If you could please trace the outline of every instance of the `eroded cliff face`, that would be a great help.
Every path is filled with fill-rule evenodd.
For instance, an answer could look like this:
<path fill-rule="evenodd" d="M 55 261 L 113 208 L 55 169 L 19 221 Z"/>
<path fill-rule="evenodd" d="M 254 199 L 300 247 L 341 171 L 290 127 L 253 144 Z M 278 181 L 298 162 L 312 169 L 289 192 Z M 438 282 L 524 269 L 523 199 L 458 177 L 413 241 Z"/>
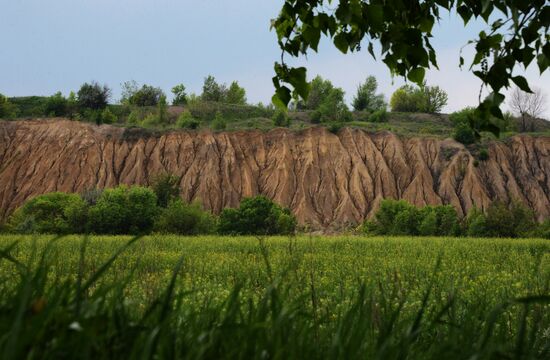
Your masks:
<path fill-rule="evenodd" d="M 462 216 L 473 206 L 485 208 L 495 199 L 507 200 L 516 199 L 533 208 L 541 219 L 550 216 L 550 137 L 516 136 L 504 142 L 495 142 L 489 146 L 489 159 L 474 166 L 475 158 L 464 146 L 454 141 L 423 138 L 404 139 L 389 133 L 370 134 L 361 130 L 343 129 L 337 136 L 321 128 L 313 128 L 298 132 L 278 129 L 265 133 L 254 131 L 223 133 L 199 132 L 175 132 L 153 135 L 137 129 L 132 130 L 60 120 L 39 121 L 0 122 L 0 218 L 4 219 L 27 199 L 36 195 L 54 191 L 78 192 L 95 187 L 102 188 L 125 184 L 146 184 L 155 175 L 166 171 L 181 176 L 181 196 L 188 201 L 200 198 L 206 208 L 218 212 L 225 207 L 236 207 L 242 197 L 264 194 L 292 210 L 301 224 L 308 224 L 314 228 L 337 228 L 350 223 L 357 223 L 374 213 L 383 198 L 401 198 L 419 206 L 430 204 L 452 204 Z"/>

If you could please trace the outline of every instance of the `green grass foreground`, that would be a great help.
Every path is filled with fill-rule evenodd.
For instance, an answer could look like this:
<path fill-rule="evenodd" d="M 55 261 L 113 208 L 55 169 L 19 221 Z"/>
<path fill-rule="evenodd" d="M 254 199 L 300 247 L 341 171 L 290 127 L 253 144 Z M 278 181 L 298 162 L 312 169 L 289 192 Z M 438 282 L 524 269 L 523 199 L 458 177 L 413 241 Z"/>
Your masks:
<path fill-rule="evenodd" d="M 141 238 L 72 236 L 55 239 L 51 236 L 0 236 L 0 358 L 92 359 L 111 358 L 240 358 L 285 359 L 289 358 L 448 359 L 548 359 L 550 355 L 550 241 L 533 239 L 371 238 L 344 236 L 287 238 L 150 236 Z"/>

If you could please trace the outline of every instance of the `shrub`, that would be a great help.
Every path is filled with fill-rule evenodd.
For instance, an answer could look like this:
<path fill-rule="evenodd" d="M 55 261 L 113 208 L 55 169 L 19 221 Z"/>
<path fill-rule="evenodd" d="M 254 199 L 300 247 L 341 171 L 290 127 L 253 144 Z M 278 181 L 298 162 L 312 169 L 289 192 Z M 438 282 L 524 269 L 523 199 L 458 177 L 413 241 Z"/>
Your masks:
<path fill-rule="evenodd" d="M 383 109 L 376 111 L 369 116 L 368 121 L 370 122 L 377 123 L 381 123 L 388 122 L 388 115 L 386 109 Z"/>
<path fill-rule="evenodd" d="M 341 129 L 342 129 L 343 125 L 342 123 L 336 122 L 330 122 L 327 127 L 328 131 L 334 134 L 338 134 Z"/>
<path fill-rule="evenodd" d="M 458 123 L 455 127 L 453 133 L 453 138 L 457 141 L 461 143 L 466 145 L 475 143 L 476 141 L 476 136 L 474 130 L 466 123 Z"/>
<path fill-rule="evenodd" d="M 28 201 L 12 215 L 8 223 L 8 230 L 18 233 L 37 233 L 58 234 L 79 233 L 83 231 L 86 221 L 86 203 L 76 194 L 68 194 L 59 192 L 55 192 L 38 196 Z"/>
<path fill-rule="evenodd" d="M 276 204 L 265 196 L 257 196 L 250 198 L 244 198 L 241 203 L 238 209 L 224 209 L 220 215 L 218 231 L 222 234 L 233 235 L 263 235 L 290 234 L 294 233 L 296 226 L 296 219 L 291 213 L 289 209 L 283 208 Z"/>
<path fill-rule="evenodd" d="M 132 105 L 141 107 L 150 106 L 157 106 L 161 98 L 161 97 L 165 96 L 164 92 L 159 88 L 144 84 L 141 88 L 133 93 L 129 94 L 128 102 Z"/>
<path fill-rule="evenodd" d="M 81 109 L 90 109 L 95 110 L 104 109 L 108 104 L 108 102 L 111 96 L 111 90 L 105 85 L 101 86 L 95 82 L 89 83 L 91 84 L 86 83 L 82 85 L 77 94 L 77 100 L 78 104 Z"/>
<path fill-rule="evenodd" d="M 225 130 L 227 126 L 226 122 L 221 113 L 222 112 L 217 112 L 215 117 L 212 123 L 212 129 L 217 130 Z"/>
<path fill-rule="evenodd" d="M 550 239 L 550 220 L 547 220 L 545 221 L 539 225 L 536 231 L 536 236 L 539 237 L 547 239 Z"/>
<path fill-rule="evenodd" d="M 179 185 L 181 178 L 175 175 L 167 173 L 163 173 L 154 177 L 151 183 L 151 187 L 155 194 L 157 198 L 157 202 L 158 206 L 165 208 L 173 200 L 178 198 L 180 194 L 180 189 Z"/>
<path fill-rule="evenodd" d="M 460 226 L 458 216 L 455 209 L 449 205 L 427 206 L 419 209 L 403 200 L 395 200 L 387 199 L 382 201 L 379 209 L 376 213 L 372 221 L 366 220 L 361 229 L 368 234 L 379 235 L 412 235 L 435 236 L 455 236 L 460 235 Z"/>
<path fill-rule="evenodd" d="M 18 109 L 17 106 L 10 102 L 8 98 L 0 93 L 0 118 L 13 118 L 17 116 Z"/>
<path fill-rule="evenodd" d="M 174 95 L 174 98 L 172 102 L 173 105 L 179 105 L 181 106 L 187 104 L 187 95 L 185 90 L 186 90 L 185 86 L 183 84 L 179 84 L 175 86 L 171 90 Z"/>
<path fill-rule="evenodd" d="M 402 86 L 393 93 L 390 102 L 392 111 L 407 112 L 439 113 L 447 103 L 448 99 L 446 92 L 437 86 L 428 86 L 424 83 L 421 87 L 415 87 L 408 85 Z"/>
<path fill-rule="evenodd" d="M 207 234 L 215 232 L 216 228 L 216 223 L 214 217 L 208 212 L 203 210 L 198 203 L 188 204 L 184 203 L 181 199 L 177 199 L 171 201 L 166 208 L 162 210 L 155 224 L 155 230 L 161 233 L 188 235 Z"/>
<path fill-rule="evenodd" d="M 484 161 L 488 160 L 489 156 L 488 150 L 484 148 L 479 151 L 478 159 L 482 161 Z"/>
<path fill-rule="evenodd" d="M 106 108 L 102 111 L 101 116 L 101 122 L 107 124 L 111 124 L 116 123 L 118 119 L 117 118 L 108 108 Z"/>
<path fill-rule="evenodd" d="M 470 237 L 486 237 L 490 236 L 489 231 L 487 225 L 487 218 L 483 212 L 476 208 L 470 210 L 466 219 L 466 235 Z"/>
<path fill-rule="evenodd" d="M 396 90 L 392 95 L 390 100 L 390 104 L 392 111 L 397 112 L 419 112 L 419 103 L 417 93 L 415 92 L 415 88 L 409 85 L 404 85 Z"/>
<path fill-rule="evenodd" d="M 239 86 L 237 81 L 233 81 L 227 90 L 226 94 L 225 95 L 225 102 L 230 103 L 228 104 L 245 105 L 246 103 L 246 93 L 245 89 Z"/>
<path fill-rule="evenodd" d="M 56 117 L 63 116 L 67 115 L 68 111 L 68 102 L 66 98 L 60 93 L 62 92 L 58 92 L 52 96 L 47 98 L 44 107 L 44 112 L 46 116 Z"/>
<path fill-rule="evenodd" d="M 187 110 L 184 110 L 178 117 L 178 118 L 176 122 L 176 126 L 180 128 L 191 129 L 197 129 L 200 125 L 200 121 L 194 118 L 191 113 Z"/>
<path fill-rule="evenodd" d="M 288 127 L 290 124 L 290 120 L 287 113 L 285 111 L 279 110 L 273 115 L 272 119 L 274 126 L 279 127 Z"/>
<path fill-rule="evenodd" d="M 364 83 L 359 85 L 357 89 L 357 92 L 353 100 L 353 106 L 354 110 L 359 111 L 378 112 L 376 111 L 385 110 L 387 105 L 384 99 L 384 94 L 376 94 L 377 88 L 378 86 L 376 78 L 373 76 L 369 76 Z"/>
<path fill-rule="evenodd" d="M 500 201 L 494 201 L 488 208 L 486 214 L 475 208 L 470 211 L 466 220 L 467 236 L 492 237 L 522 237 L 531 236 L 537 232 L 537 225 L 533 211 L 527 208 L 518 202 L 513 202 L 508 205 Z"/>
<path fill-rule="evenodd" d="M 96 204 L 89 209 L 89 231 L 99 234 L 141 234 L 150 232 L 153 227 L 156 215 L 158 214 L 157 201 L 156 195 L 152 190 L 142 187 L 127 187 L 123 185 L 116 188 L 104 190 Z"/>
<path fill-rule="evenodd" d="M 226 98 L 227 89 L 225 84 L 218 84 L 215 79 L 212 75 L 208 75 L 204 80 L 203 89 L 201 96 L 201 100 L 205 101 L 220 102 L 225 102 Z"/>
<path fill-rule="evenodd" d="M 418 234 L 426 236 L 456 236 L 460 235 L 461 231 L 457 213 L 454 207 L 450 205 L 438 205 L 436 206 L 426 206 L 420 210 L 420 221 L 418 229 Z"/>

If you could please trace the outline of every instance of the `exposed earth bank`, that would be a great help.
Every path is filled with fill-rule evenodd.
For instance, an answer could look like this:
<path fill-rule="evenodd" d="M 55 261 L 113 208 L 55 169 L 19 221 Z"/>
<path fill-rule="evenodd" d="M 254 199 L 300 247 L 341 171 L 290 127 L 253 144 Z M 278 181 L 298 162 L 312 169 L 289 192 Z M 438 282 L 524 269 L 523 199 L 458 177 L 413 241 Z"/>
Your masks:
<path fill-rule="evenodd" d="M 388 132 L 371 134 L 362 130 L 345 128 L 336 135 L 323 128 L 311 128 L 298 132 L 278 129 L 267 132 L 245 131 L 224 133 L 175 131 L 167 133 L 154 133 L 139 129 L 125 129 L 105 125 L 100 127 L 90 124 L 58 119 L 8 122 L 0 121 L 0 219 L 4 219 L 29 197 L 52 191 L 77 192 L 92 188 L 113 187 L 121 183 L 146 185 L 157 173 L 168 172 L 181 176 L 181 195 L 186 200 L 200 199 L 205 207 L 217 213 L 225 207 L 236 207 L 242 197 L 263 194 L 292 209 L 301 224 L 308 224 L 314 229 L 339 228 L 351 223 L 357 223 L 374 213 L 383 198 L 401 198 L 419 206 L 427 204 L 452 204 L 462 215 L 474 206 L 485 208 L 495 199 L 507 200 L 516 199 L 534 209 L 539 219 L 550 217 L 550 138 L 521 135 L 488 145 L 489 157 L 487 161 L 476 161 L 476 155 L 455 141 L 424 138 L 402 138 Z"/>

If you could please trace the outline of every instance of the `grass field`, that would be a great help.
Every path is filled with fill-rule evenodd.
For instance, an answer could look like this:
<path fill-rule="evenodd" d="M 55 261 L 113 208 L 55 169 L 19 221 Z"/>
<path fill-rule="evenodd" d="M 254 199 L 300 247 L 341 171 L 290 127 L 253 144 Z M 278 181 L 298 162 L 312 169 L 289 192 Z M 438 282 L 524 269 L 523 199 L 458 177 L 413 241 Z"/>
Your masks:
<path fill-rule="evenodd" d="M 550 241 L 531 239 L 379 238 L 344 237 L 251 238 L 151 236 L 133 240 L 129 237 L 93 237 L 84 242 L 81 237 L 66 237 L 52 241 L 52 237 L 2 236 L 0 240 L 0 280 L 0 358 L 35 356 L 50 358 L 66 357 L 215 358 L 345 358 L 547 358 L 550 354 Z M 111 257 L 121 249 L 118 258 Z"/>

